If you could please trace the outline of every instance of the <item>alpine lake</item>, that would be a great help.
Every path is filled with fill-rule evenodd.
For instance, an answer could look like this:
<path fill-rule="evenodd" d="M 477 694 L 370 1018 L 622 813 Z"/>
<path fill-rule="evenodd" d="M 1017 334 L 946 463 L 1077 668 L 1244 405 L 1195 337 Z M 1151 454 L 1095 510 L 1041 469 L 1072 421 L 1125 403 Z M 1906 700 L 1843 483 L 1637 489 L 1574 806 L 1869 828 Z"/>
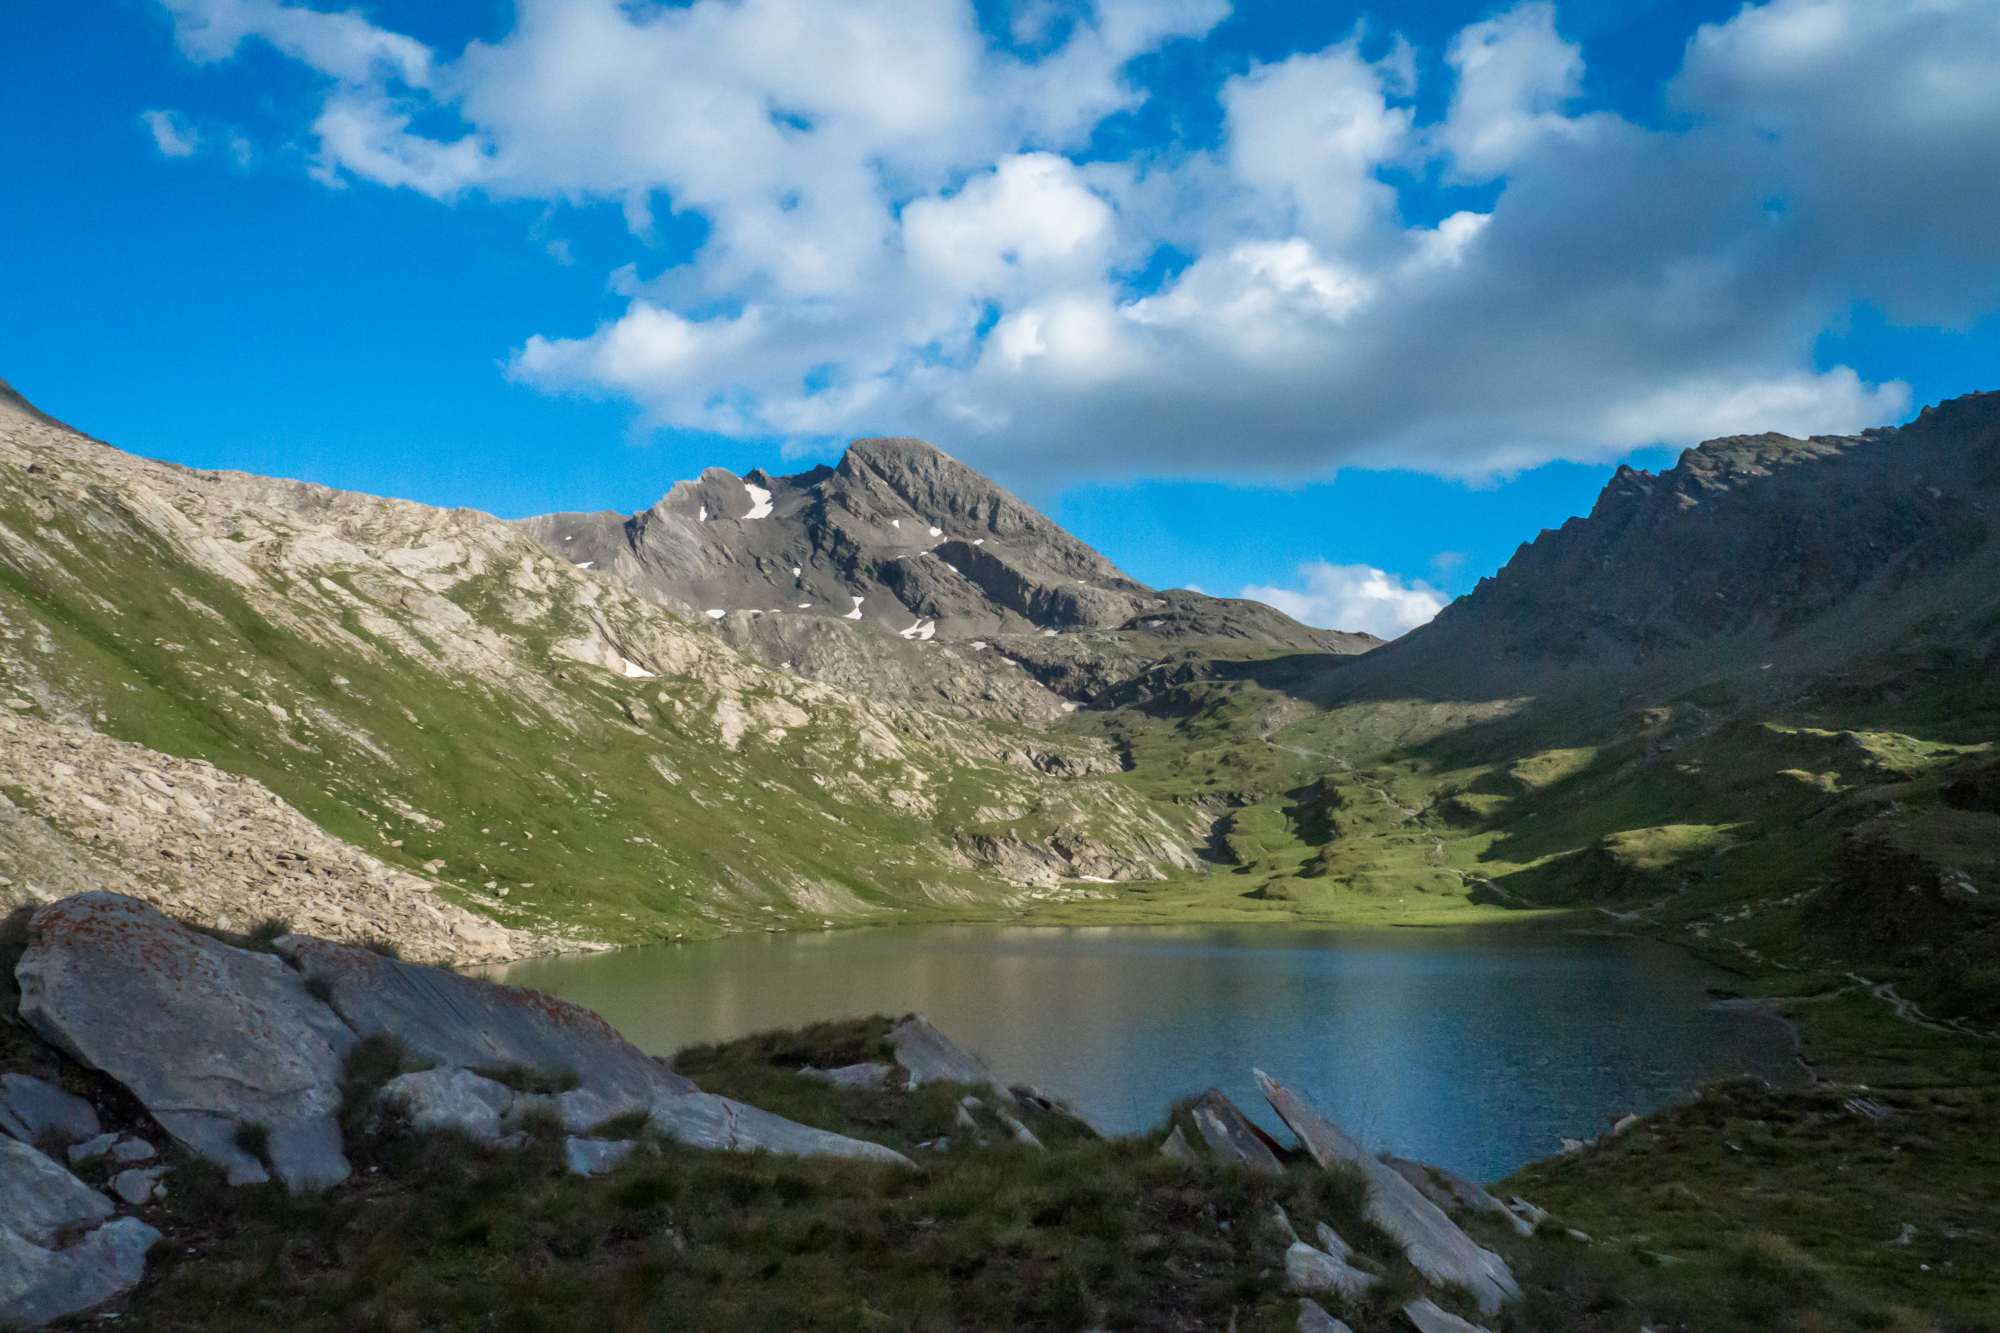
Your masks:
<path fill-rule="evenodd" d="M 1619 1116 L 1689 1099 L 1701 1084 L 1742 1074 L 1785 1085 L 1802 1079 L 1792 1028 L 1765 1012 L 1715 999 L 1731 978 L 1670 946 L 1640 939 L 1506 927 L 1328 930 L 1287 927 L 1106 927 L 928 926 L 732 936 L 721 940 L 530 960 L 481 970 L 491 978 L 552 993 L 597 1011 L 646 1052 L 666 1056 L 686 1046 L 869 1013 L 921 1012 L 1010 1082 L 1027 1083 L 1066 1099 L 1104 1133 L 1139 1133 L 1162 1123 L 1170 1102 L 1215 1085 L 1282 1140 L 1288 1138 L 1257 1094 L 1251 1070 L 1259 1067 L 1306 1096 L 1365 1143 L 1491 1181 L 1606 1130 Z"/>

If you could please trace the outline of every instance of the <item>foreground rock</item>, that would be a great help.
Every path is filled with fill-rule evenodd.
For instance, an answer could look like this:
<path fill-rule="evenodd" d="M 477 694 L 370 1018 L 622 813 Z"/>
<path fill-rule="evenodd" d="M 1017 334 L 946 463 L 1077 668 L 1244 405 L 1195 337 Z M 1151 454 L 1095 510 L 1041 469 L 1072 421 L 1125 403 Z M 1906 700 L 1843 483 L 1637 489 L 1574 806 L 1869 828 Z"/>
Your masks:
<path fill-rule="evenodd" d="M 1191 1107 L 1191 1114 L 1204 1139 L 1218 1155 L 1260 1171 L 1276 1174 L 1284 1169 L 1269 1140 L 1219 1089 L 1210 1088 Z"/>
<path fill-rule="evenodd" d="M 1351 1329 L 1342 1321 L 1329 1315 L 1323 1308 L 1309 1298 L 1301 1298 L 1297 1329 L 1298 1333 L 1352 1333 Z"/>
<path fill-rule="evenodd" d="M 960 1047 L 941 1032 L 920 1013 L 896 1025 L 891 1031 L 890 1039 L 899 1063 L 909 1072 L 909 1086 L 913 1088 L 932 1081 L 953 1082 L 977 1086 L 992 1085 L 995 1091 L 1011 1101 L 1011 1096 L 997 1082 L 991 1070 L 976 1056 Z"/>
<path fill-rule="evenodd" d="M 585 1129 L 622 1114 L 650 1109 L 657 1100 L 698 1091 L 695 1084 L 633 1046 L 595 1012 L 552 996 L 383 956 L 366 949 L 300 936 L 286 936 L 275 944 L 357 1035 L 394 1037 L 419 1062 L 475 1070 L 522 1070 L 541 1077 L 575 1076 L 576 1088 L 562 1095 L 564 1124 Z"/>
<path fill-rule="evenodd" d="M 512 1088 L 464 1069 L 444 1068 L 404 1074 L 389 1081 L 377 1094 L 386 1100 L 400 1100 L 409 1110 L 412 1127 L 423 1132 L 451 1127 L 487 1144 L 497 1142 L 503 1137 L 502 1119 L 515 1105 L 517 1097 Z"/>
<path fill-rule="evenodd" d="M 261 1147 L 281 1179 L 294 1191 L 332 1184 L 350 1175 L 336 1121 L 342 1058 L 354 1035 L 277 956 L 235 949 L 171 921 L 149 906 L 117 895 L 92 891 L 43 907 L 30 919 L 30 944 L 17 966 L 21 1018 L 38 1034 L 86 1066 L 103 1071 L 130 1089 L 165 1129 L 195 1152 L 225 1167 L 232 1184 L 268 1180 L 265 1166 L 246 1146 Z"/>
<path fill-rule="evenodd" d="M 66 1249 L 53 1250 L 36 1245 L 0 1226 L 0 1323 L 29 1328 L 99 1305 L 137 1284 L 143 1275 L 145 1254 L 160 1238 L 160 1232 L 135 1218 L 122 1218 L 100 1227 Z"/>
<path fill-rule="evenodd" d="M 1402 1244 L 1413 1266 L 1435 1283 L 1460 1283 L 1472 1291 L 1482 1310 L 1491 1315 L 1520 1292 L 1504 1259 L 1478 1245 L 1439 1208 L 1396 1171 L 1375 1158 L 1341 1130 L 1259 1069 L 1254 1075 L 1270 1103 L 1322 1167 L 1346 1166 L 1360 1171 L 1369 1185 L 1367 1216 Z"/>
<path fill-rule="evenodd" d="M 1502 1219 L 1519 1235 L 1524 1237 L 1533 1235 L 1533 1228 L 1490 1193 L 1458 1174 L 1436 1166 L 1407 1159 L 1388 1157 L 1383 1162 L 1413 1185 L 1422 1194 L 1443 1209 L 1462 1208 L 1495 1215 Z"/>
<path fill-rule="evenodd" d="M 111 1202 L 30 1145 L 0 1137 L 0 1324 L 31 1327 L 100 1303 L 135 1284 L 143 1273 L 144 1255 L 160 1234 L 135 1218 L 106 1222 L 114 1210 Z M 67 1248 L 55 1248 L 59 1240 L 83 1228 L 95 1228 Z"/>
<path fill-rule="evenodd" d="M 744 1151 L 760 1149 L 783 1154 L 833 1156 L 914 1166 L 907 1157 L 885 1146 L 805 1126 L 728 1098 L 699 1092 L 661 1100 L 652 1107 L 649 1126 L 688 1146 L 720 1150 Z"/>
<path fill-rule="evenodd" d="M 97 1137 L 102 1129 L 95 1111 L 90 1104 L 43 1081 L 24 1074 L 8 1073 L 0 1076 L 0 1130 L 24 1142 L 34 1142 L 46 1135 L 58 1137 L 68 1142 L 79 1142 Z"/>
<path fill-rule="evenodd" d="M 1403 1307 L 1403 1315 L 1419 1333 L 1489 1333 L 1489 1331 L 1441 1308 L 1427 1298 L 1418 1298 Z"/>
<path fill-rule="evenodd" d="M 1380 1279 L 1301 1241 L 1289 1246 L 1284 1257 L 1288 1290 L 1301 1293 L 1337 1291 L 1346 1296 L 1357 1296 Z"/>

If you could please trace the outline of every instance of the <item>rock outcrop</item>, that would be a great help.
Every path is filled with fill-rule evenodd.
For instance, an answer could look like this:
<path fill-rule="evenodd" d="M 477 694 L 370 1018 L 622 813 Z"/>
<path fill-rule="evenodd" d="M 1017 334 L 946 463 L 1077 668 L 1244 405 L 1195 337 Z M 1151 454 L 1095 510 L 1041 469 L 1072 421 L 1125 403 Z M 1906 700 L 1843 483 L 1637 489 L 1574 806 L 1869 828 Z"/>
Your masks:
<path fill-rule="evenodd" d="M 274 945 L 358 1036 L 393 1036 L 415 1060 L 469 1070 L 513 1068 L 544 1077 L 574 1077 L 571 1115 L 596 1115 L 593 1124 L 626 1112 L 649 1109 L 659 1099 L 695 1092 L 695 1084 L 633 1046 L 595 1012 L 547 994 L 403 961 L 361 948 L 300 936 L 287 936 Z"/>
<path fill-rule="evenodd" d="M 1435 1204 L 1418 1192 L 1403 1176 L 1374 1157 L 1338 1127 L 1260 1070 L 1254 1075 L 1270 1103 L 1322 1167 L 1343 1166 L 1360 1171 L 1369 1186 L 1368 1217 L 1402 1244 L 1412 1265 L 1435 1283 L 1460 1283 L 1473 1292 L 1483 1310 L 1493 1314 L 1504 1301 L 1519 1295 L 1518 1286 L 1504 1259 L 1478 1245 Z"/>
<path fill-rule="evenodd" d="M 0 1136 L 0 1323 L 29 1327 L 97 1305 L 136 1284 L 143 1273 L 144 1256 L 160 1233 L 133 1217 L 111 1220 L 115 1205 L 28 1144 Z M 64 1238 L 86 1232 L 65 1246 Z"/>
<path fill-rule="evenodd" d="M 104 1071 L 134 1092 L 163 1128 L 197 1153 L 226 1167 L 233 1184 L 268 1179 L 264 1160 L 294 1190 L 336 1183 L 350 1173 L 336 1120 L 342 1057 L 355 1035 L 327 1006 L 309 994 L 301 977 L 276 956 L 233 948 L 167 919 L 151 906 L 110 893 L 84 893 L 40 909 L 30 921 L 30 944 L 17 966 L 21 1018 L 46 1040 L 88 1067 Z"/>
<path fill-rule="evenodd" d="M 1211 1149 L 1220 1157 L 1241 1163 L 1255 1170 L 1276 1174 L 1284 1169 L 1272 1142 L 1219 1089 L 1210 1088 L 1189 1108 L 1196 1126 Z"/>
<path fill-rule="evenodd" d="M 89 1103 L 43 1081 L 24 1074 L 0 1074 L 0 1130 L 23 1142 L 33 1143 L 49 1135 L 68 1143 L 81 1142 L 99 1137 L 101 1127 L 96 1111 Z"/>

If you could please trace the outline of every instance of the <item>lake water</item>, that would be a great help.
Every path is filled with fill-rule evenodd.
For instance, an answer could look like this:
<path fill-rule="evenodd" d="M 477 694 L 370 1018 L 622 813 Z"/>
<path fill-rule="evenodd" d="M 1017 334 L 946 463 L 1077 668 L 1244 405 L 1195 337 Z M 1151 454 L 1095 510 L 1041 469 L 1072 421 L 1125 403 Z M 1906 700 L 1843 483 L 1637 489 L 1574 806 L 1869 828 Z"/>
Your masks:
<path fill-rule="evenodd" d="M 1706 989 L 1729 978 L 1660 943 L 1507 927 L 1322 932 L 1297 928 L 1047 928 L 964 926 L 736 936 L 717 941 L 529 961 L 487 970 L 487 976 L 552 992 L 598 1011 L 645 1051 L 666 1055 L 684 1046 L 827 1018 L 920 1011 L 1009 1082 L 1029 1082 L 1066 1097 L 1103 1130 L 1130 1133 L 1159 1124 L 1170 1101 L 1215 1084 L 1269 1130 L 1281 1128 L 1254 1088 L 1253 1066 L 1302 1093 L 1364 1142 L 1491 1180 L 1559 1150 L 1562 1137 L 1591 1138 L 1624 1111 L 1649 1111 L 1690 1096 L 1697 1085 L 1739 1073 L 1787 1083 L 1800 1077 L 1790 1028 L 1770 1016 L 1714 1009 Z"/>

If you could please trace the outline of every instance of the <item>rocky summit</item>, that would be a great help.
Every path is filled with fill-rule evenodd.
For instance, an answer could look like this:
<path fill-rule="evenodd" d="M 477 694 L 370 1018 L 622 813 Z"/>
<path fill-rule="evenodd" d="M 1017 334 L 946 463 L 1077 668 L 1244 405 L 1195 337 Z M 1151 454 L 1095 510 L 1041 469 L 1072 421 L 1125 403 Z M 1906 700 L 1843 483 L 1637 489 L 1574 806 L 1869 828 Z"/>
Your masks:
<path fill-rule="evenodd" d="M 919 439 L 856 440 L 837 465 L 779 477 L 758 469 L 742 479 L 718 467 L 674 485 L 657 505 L 639 513 L 554 514 L 522 520 L 524 530 L 579 568 L 599 569 L 665 607 L 712 622 L 765 663 L 848 688 L 885 691 L 923 706 L 1030 717 L 1088 700 L 1131 668 L 1192 644 L 1223 643 L 1319 654 L 1363 653 L 1381 642 L 1370 635 L 1311 629 L 1260 603 L 1149 589 L 995 483 Z M 959 645 L 951 656 L 913 649 L 922 643 Z"/>

